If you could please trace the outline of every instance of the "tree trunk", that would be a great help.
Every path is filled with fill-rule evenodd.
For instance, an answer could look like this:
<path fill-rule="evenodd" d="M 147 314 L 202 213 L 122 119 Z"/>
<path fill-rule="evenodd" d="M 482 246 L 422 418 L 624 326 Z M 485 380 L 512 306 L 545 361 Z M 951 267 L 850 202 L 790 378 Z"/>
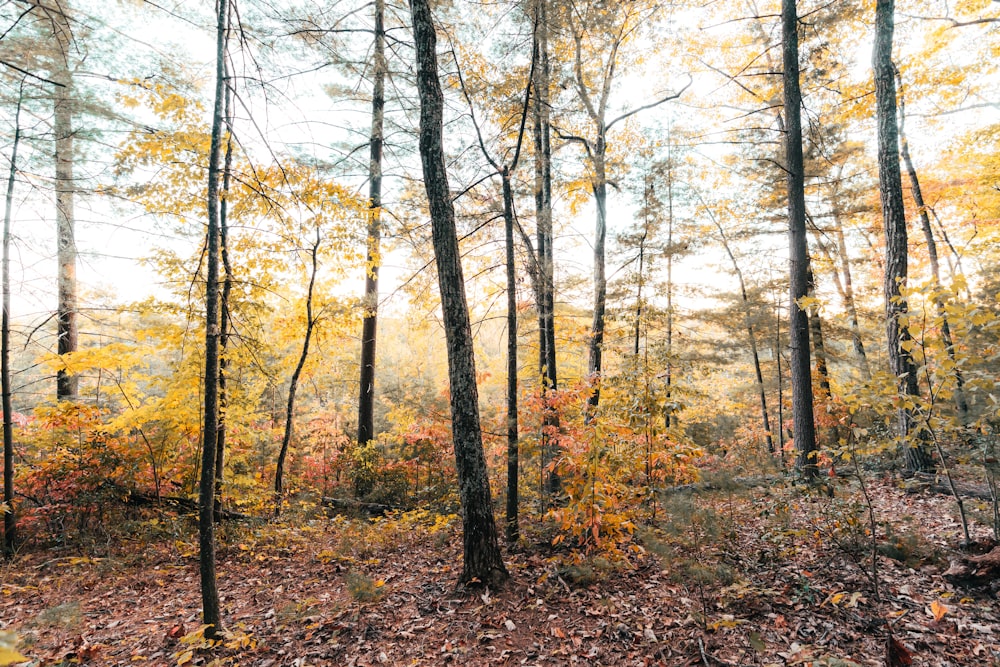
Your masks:
<path fill-rule="evenodd" d="M 594 282 L 594 306 L 592 326 L 588 346 L 588 375 L 593 385 L 588 402 L 586 416 L 588 420 L 595 416 L 599 403 L 600 397 L 606 306 L 607 283 L 605 265 L 605 247 L 607 227 L 607 215 L 606 208 L 607 190 L 605 156 L 605 141 L 603 124 L 599 122 L 598 137 L 592 159 L 594 171 L 592 186 L 595 201 L 596 211 L 593 278 Z"/>
<path fill-rule="evenodd" d="M 358 422 L 358 445 L 364 445 L 374 439 L 374 412 L 376 348 L 377 338 L 378 278 L 381 261 L 380 251 L 383 130 L 384 120 L 384 92 L 386 65 L 384 46 L 384 0 L 375 0 L 375 34 L 373 76 L 372 121 L 370 143 L 369 184 L 369 216 L 367 234 L 367 255 L 360 374 L 360 388 Z"/>
<path fill-rule="evenodd" d="M 826 399 L 831 398 L 831 387 L 821 320 L 818 307 L 814 305 L 811 308 L 812 312 L 809 316 L 809 325 L 813 350 L 816 362 L 816 372 L 820 393 Z M 815 298 L 816 287 L 815 282 L 815 276 L 810 266 L 807 272 L 807 281 L 809 296 Z"/>
<path fill-rule="evenodd" d="M 843 225 L 839 212 L 838 204 L 834 201 L 833 216 L 837 240 L 837 248 L 841 272 L 843 276 L 843 292 L 842 297 L 848 314 L 853 348 L 860 368 L 863 380 L 867 381 L 871 380 L 871 371 L 860 330 L 860 326 L 854 293 L 852 273 Z"/>
<path fill-rule="evenodd" d="M 801 100 L 799 77 L 797 18 L 795 0 L 782 0 L 783 91 L 784 96 L 785 146 L 789 219 L 790 271 L 790 336 L 794 441 L 798 450 L 797 469 L 809 481 L 817 477 L 816 446 L 811 375 L 809 327 L 807 312 L 799 307 L 800 300 L 808 294 L 808 263 L 804 193 L 804 176 L 800 112 Z"/>
<path fill-rule="evenodd" d="M 318 252 L 321 241 L 321 230 L 317 227 L 315 241 L 310 250 L 311 266 L 310 278 L 306 298 L 306 330 L 299 359 L 290 381 L 282 443 L 277 461 L 274 488 L 275 500 L 274 517 L 280 517 L 283 497 L 283 479 L 285 464 L 293 433 L 295 400 L 299 379 L 308 357 L 310 344 L 315 325 L 315 319 L 313 315 L 313 298 L 316 279 L 318 271 Z"/>
<path fill-rule="evenodd" d="M 548 0 L 536 0 L 534 23 L 534 54 L 536 62 L 533 72 L 533 86 L 535 93 L 532 104 L 534 153 L 537 256 L 536 302 L 539 322 L 539 372 L 544 411 L 541 438 L 541 464 L 543 471 L 542 491 L 544 496 L 557 494 L 561 487 L 560 478 L 554 470 L 547 470 L 557 453 L 552 437 L 559 427 L 559 415 L 548 405 L 547 393 L 558 390 L 558 381 L 554 325 L 554 291 L 553 224 L 551 180 L 550 69 L 548 49 Z"/>
<path fill-rule="evenodd" d="M 215 462 L 219 415 L 218 391 L 220 326 L 219 321 L 219 275 L 220 225 L 219 193 L 220 151 L 224 120 L 223 116 L 226 48 L 228 36 L 228 0 L 216 0 L 217 26 L 216 83 L 208 171 L 207 201 L 208 223 L 206 246 L 207 261 L 204 410 L 202 454 L 199 490 L 199 517 L 200 575 L 203 610 L 203 622 L 207 627 L 204 634 L 207 639 L 217 638 L 222 631 L 220 606 L 216 576 L 214 518 Z"/>
<path fill-rule="evenodd" d="M 773 453 L 775 449 L 771 428 L 768 408 L 755 330 L 752 322 L 750 304 L 743 275 L 724 230 L 712 212 L 706 208 L 719 233 L 725 250 L 730 259 L 738 280 L 744 313 L 744 322 L 751 350 L 763 426 L 766 445 L 769 452 Z"/>
<path fill-rule="evenodd" d="M 229 253 L 229 244 L 227 216 L 232 168 L 232 127 L 231 90 L 227 60 L 225 64 L 226 80 L 224 110 L 226 130 L 226 145 L 222 181 L 222 197 L 219 205 L 220 237 L 221 255 L 224 273 L 220 307 L 219 404 L 219 421 L 216 447 L 214 519 L 217 524 L 222 522 L 223 514 L 223 503 L 226 431 L 226 422 L 228 406 L 227 375 L 228 358 L 227 354 L 231 323 L 231 299 L 233 276 Z"/>
<path fill-rule="evenodd" d="M 61 52 L 56 58 L 59 65 L 53 79 L 61 85 L 54 87 L 55 186 L 58 266 L 57 349 L 59 356 L 76 352 L 78 344 L 76 259 L 74 199 L 75 195 L 74 168 L 74 140 L 73 118 L 74 104 L 73 77 L 68 65 L 71 35 L 67 4 L 46 10 L 52 21 L 55 39 Z M 76 401 L 78 396 L 78 379 L 65 369 L 57 371 L 57 401 Z"/>
<path fill-rule="evenodd" d="M 2 390 L 3 430 L 3 503 L 4 527 L 2 553 L 7 558 L 11 558 L 15 555 L 16 541 L 16 516 L 14 502 L 14 459 L 12 394 L 10 364 L 10 306 L 11 296 L 9 266 L 10 262 L 10 252 L 12 205 L 17 168 L 17 155 L 20 139 L 20 113 L 23 96 L 23 78 L 22 80 L 14 120 L 14 136 L 11 152 L 9 173 L 6 193 L 2 247 L 2 322 L 0 326 L 0 386 Z"/>
<path fill-rule="evenodd" d="M 908 260 L 907 233 L 900 172 L 895 82 L 891 58 L 894 27 L 894 0 L 877 0 L 873 57 L 878 133 L 878 154 L 879 180 L 886 250 L 884 286 L 887 340 L 890 365 L 897 382 L 900 399 L 919 396 L 915 365 L 908 349 L 911 339 L 907 328 L 900 325 L 900 318 L 907 313 L 907 304 L 900 292 L 906 281 Z M 922 439 L 910 440 L 914 427 L 912 411 L 901 405 L 897 412 L 897 431 L 903 443 L 906 466 L 910 472 L 924 471 L 932 467 L 932 460 Z"/>
<path fill-rule="evenodd" d="M 507 488 L 506 511 L 506 537 L 509 545 L 516 543 L 519 538 L 518 516 L 519 510 L 519 440 L 518 407 L 517 302 L 514 242 L 513 197 L 509 170 L 505 168 L 502 173 L 502 180 L 504 207 L 507 288 L 507 328 L 508 332 L 507 349 Z"/>
<path fill-rule="evenodd" d="M 669 154 L 670 146 L 668 133 L 668 169 L 667 178 L 668 214 L 667 218 L 668 228 L 667 240 L 666 299 L 667 312 L 666 331 L 666 345 L 665 394 L 666 404 L 665 425 L 667 429 L 678 426 L 678 418 L 672 402 L 673 382 L 673 320 L 674 316 L 673 299 L 673 260 L 674 250 L 673 239 L 674 225 L 673 202 L 673 161 Z"/>
<path fill-rule="evenodd" d="M 418 88 L 420 100 L 420 150 L 425 187 L 429 204 L 448 355 L 452 431 L 463 520 L 463 567 L 460 583 L 498 585 L 508 577 L 499 550 L 480 423 L 473 343 L 453 209 L 445 163 L 443 144 L 443 97 L 438 76 L 435 29 L 427 0 L 411 0 L 410 4 L 414 33 Z"/>
<path fill-rule="evenodd" d="M 905 124 L 905 110 L 902 81 L 898 68 L 893 65 L 895 80 L 898 87 L 899 112 L 899 128 L 900 150 L 911 186 L 911 191 L 927 246 L 928 256 L 934 294 L 932 299 L 941 322 L 941 334 L 946 352 L 954 367 L 955 386 L 954 397 L 960 422 L 965 425 L 968 420 L 969 405 L 964 390 L 964 377 L 956 362 L 956 356 L 954 342 L 943 296 L 937 247 L 928 213 L 928 208 L 924 201 L 917 173 L 911 158 L 908 141 L 904 130 Z"/>

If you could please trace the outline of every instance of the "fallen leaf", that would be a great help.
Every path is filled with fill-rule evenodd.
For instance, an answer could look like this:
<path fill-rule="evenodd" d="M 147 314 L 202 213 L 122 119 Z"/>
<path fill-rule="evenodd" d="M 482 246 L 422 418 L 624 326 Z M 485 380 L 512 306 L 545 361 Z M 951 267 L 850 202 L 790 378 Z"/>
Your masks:
<path fill-rule="evenodd" d="M 940 622 L 945 615 L 949 612 L 949 608 L 945 605 L 935 600 L 930 605 L 929 609 L 935 621 L 936 622 Z"/>
<path fill-rule="evenodd" d="M 912 663 L 912 655 L 893 635 L 888 635 L 886 645 L 886 654 L 885 658 L 887 667 L 909 667 Z"/>

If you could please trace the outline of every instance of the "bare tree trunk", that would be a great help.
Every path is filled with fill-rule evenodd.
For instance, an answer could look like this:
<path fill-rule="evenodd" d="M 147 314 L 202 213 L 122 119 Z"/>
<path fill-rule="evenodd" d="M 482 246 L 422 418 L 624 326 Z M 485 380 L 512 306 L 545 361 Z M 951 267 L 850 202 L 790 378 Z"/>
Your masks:
<path fill-rule="evenodd" d="M 217 0 L 216 8 L 217 24 L 216 84 L 209 159 L 207 196 L 208 222 L 206 246 L 207 261 L 204 405 L 203 436 L 199 494 L 199 560 L 205 638 L 216 639 L 222 631 L 221 614 L 216 575 L 214 518 L 215 472 L 219 414 L 218 392 L 220 327 L 219 308 L 220 199 L 219 195 L 220 151 L 224 121 L 223 114 L 226 79 L 225 62 L 229 23 L 229 0 Z"/>
<path fill-rule="evenodd" d="M 819 390 L 822 396 L 828 400 L 831 396 L 831 388 L 822 324 L 818 307 L 813 306 L 812 311 L 809 315 L 809 324 Z M 815 282 L 815 276 L 810 266 L 807 272 L 807 281 L 809 296 L 815 298 L 816 287 Z"/>
<path fill-rule="evenodd" d="M 607 197 L 606 167 L 604 158 L 605 142 L 603 123 L 599 123 L 598 136 L 595 152 L 591 160 L 594 171 L 592 186 L 596 208 L 596 224 L 595 228 L 593 277 L 594 283 L 594 308 L 592 326 L 588 346 L 588 375 L 593 384 L 586 414 L 588 420 L 594 416 L 599 405 L 600 395 L 606 307 L 607 283 L 605 264 L 605 250 L 607 227 L 606 201 Z"/>
<path fill-rule="evenodd" d="M 554 326 L 554 280 L 551 152 L 550 95 L 550 65 L 548 47 L 548 0 L 536 0 L 533 33 L 535 64 L 533 75 L 533 87 L 535 94 L 532 103 L 534 154 L 537 257 L 536 300 L 539 324 L 539 372 L 544 413 L 542 422 L 541 445 L 541 468 L 545 471 L 558 453 L 551 436 L 559 427 L 559 415 L 548 404 L 547 393 L 558 390 L 558 380 Z M 543 474 L 542 496 L 557 494 L 562 487 L 558 473 L 552 470 Z"/>
<path fill-rule="evenodd" d="M 762 424 L 764 430 L 766 446 L 771 454 L 775 451 L 765 390 L 755 330 L 752 322 L 750 302 L 748 296 L 743 275 L 723 228 L 711 210 L 705 205 L 707 211 L 719 233 L 724 248 L 730 260 L 738 280 L 744 313 L 744 323 L 750 345 L 761 412 Z"/>
<path fill-rule="evenodd" d="M 668 169 L 667 178 L 668 212 L 667 221 L 668 225 L 667 244 L 667 270 L 666 299 L 667 311 L 666 334 L 666 348 L 667 356 L 665 374 L 665 392 L 666 404 L 665 427 L 669 429 L 678 426 L 678 418 L 672 402 L 673 382 L 673 329 L 674 319 L 673 296 L 673 266 L 674 244 L 673 240 L 674 226 L 673 201 L 673 164 L 672 159 L 669 155 L 670 146 L 668 134 Z"/>
<path fill-rule="evenodd" d="M 878 133 L 878 156 L 880 192 L 886 248 L 885 276 L 884 280 L 886 325 L 889 360 L 893 374 L 897 379 L 900 398 L 919 396 L 915 365 L 908 349 L 911 338 L 906 327 L 900 325 L 900 318 L 907 313 L 907 303 L 900 290 L 906 284 L 908 264 L 907 232 L 900 171 L 895 82 L 891 58 L 894 27 L 894 0 L 877 0 L 873 57 Z M 915 425 L 911 409 L 901 406 L 898 410 L 898 434 L 903 442 L 906 465 L 910 472 L 924 471 L 934 465 L 923 439 L 910 440 Z"/>
<path fill-rule="evenodd" d="M 380 251 L 382 180 L 382 161 L 386 64 L 384 44 L 384 0 L 375 0 L 375 37 L 373 75 L 372 120 L 370 143 L 369 182 L 369 217 L 367 235 L 367 255 L 360 374 L 360 389 L 358 423 L 358 445 L 364 445 L 374 439 L 375 370 L 377 339 L 378 278 L 381 261 Z"/>
<path fill-rule="evenodd" d="M 960 421 L 964 424 L 968 421 L 969 406 L 964 389 L 964 377 L 956 362 L 955 347 L 943 296 L 937 247 L 926 205 L 924 201 L 917 173 L 912 160 L 905 132 L 905 110 L 902 80 L 898 68 L 892 65 L 898 90 L 898 101 L 900 150 L 911 186 L 911 191 L 921 224 L 921 228 L 927 245 L 934 295 L 932 299 L 941 322 L 941 335 L 947 354 L 954 367 L 954 373 L 956 385 L 954 397 Z"/>
<path fill-rule="evenodd" d="M 219 205 L 220 215 L 220 237 L 221 253 L 224 275 L 220 307 L 221 324 L 220 328 L 219 385 L 219 422 L 216 446 L 214 520 L 218 524 L 222 520 L 224 481 L 226 430 L 226 422 L 228 406 L 227 377 L 228 358 L 227 354 L 231 323 L 231 298 L 233 279 L 232 267 L 230 261 L 227 215 L 232 167 L 232 128 L 231 89 L 229 82 L 228 60 L 226 64 L 226 81 L 224 111 L 227 135 L 222 182 L 222 197 Z"/>
<path fill-rule="evenodd" d="M 513 197 L 509 169 L 504 168 L 502 175 L 504 210 L 507 287 L 507 327 L 508 331 L 507 350 L 507 486 L 506 513 L 506 537 L 509 545 L 516 543 L 519 538 L 518 516 L 519 510 L 519 440 L 518 407 L 517 300 L 514 243 Z"/>
<path fill-rule="evenodd" d="M 846 240 L 837 202 L 835 200 L 833 218 L 835 226 L 840 272 L 843 277 L 843 288 L 842 297 L 848 314 L 853 348 L 860 367 L 863 380 L 867 381 L 871 379 L 870 367 L 861 335 L 860 327 L 853 287 L 853 280 Z"/>
<path fill-rule="evenodd" d="M 315 240 L 310 250 L 311 266 L 310 278 L 306 298 L 306 331 L 300 356 L 290 381 L 282 443 L 277 461 L 274 487 L 275 501 L 274 517 L 280 517 L 283 498 L 283 479 L 285 464 L 293 433 L 295 400 L 299 379 L 308 357 L 311 339 L 315 326 L 315 319 L 313 313 L 313 303 L 315 283 L 318 271 L 318 253 L 321 241 L 321 230 L 317 227 Z"/>
<path fill-rule="evenodd" d="M 53 78 L 60 84 L 54 90 L 55 183 L 58 275 L 57 338 L 57 354 L 64 355 L 76 352 L 78 343 L 76 259 L 74 199 L 75 195 L 74 168 L 74 140 L 73 115 L 75 103 L 73 85 L 73 77 L 68 64 L 71 45 L 71 32 L 67 4 L 45 9 L 52 22 L 52 29 L 61 54 L 57 55 L 58 68 Z M 57 400 L 75 401 L 78 395 L 79 380 L 63 368 L 57 372 Z"/>
<path fill-rule="evenodd" d="M 789 220 L 790 270 L 790 335 L 794 440 L 798 451 L 797 468 L 804 477 L 811 481 L 817 476 L 816 446 L 811 373 L 808 313 L 799 306 L 800 300 L 808 294 L 808 262 L 804 192 L 804 176 L 801 127 L 801 96 L 799 78 L 797 19 L 795 0 L 782 0 L 782 33 L 785 142 Z"/>
<path fill-rule="evenodd" d="M 427 0 L 411 0 L 410 4 L 414 33 L 418 88 L 420 100 L 420 150 L 425 186 L 431 214 L 432 232 L 441 298 L 448 354 L 452 430 L 463 520 L 463 569 L 459 582 L 466 584 L 498 585 L 508 578 L 499 550 L 480 423 L 473 343 L 453 209 L 446 168 L 443 145 L 443 97 L 438 76 L 435 29 Z"/>
<path fill-rule="evenodd" d="M 4 527 L 2 553 L 7 558 L 12 558 L 15 553 L 17 539 L 16 530 L 16 509 L 14 505 L 14 470 L 13 417 L 10 360 L 10 308 L 11 294 L 9 269 L 10 257 L 11 224 L 13 195 L 17 170 L 17 155 L 20 139 L 20 113 L 23 96 L 23 80 L 22 78 L 14 120 L 14 137 L 11 151 L 10 164 L 5 203 L 2 249 L 2 322 L 0 326 L 0 386 L 2 390 L 3 430 L 3 503 Z"/>

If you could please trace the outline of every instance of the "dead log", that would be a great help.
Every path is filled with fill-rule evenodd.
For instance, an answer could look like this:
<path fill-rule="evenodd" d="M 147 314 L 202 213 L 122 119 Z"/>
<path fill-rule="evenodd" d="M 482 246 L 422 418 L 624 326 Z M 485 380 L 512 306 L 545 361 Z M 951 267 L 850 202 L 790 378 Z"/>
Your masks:
<path fill-rule="evenodd" d="M 933 474 L 916 472 L 904 485 L 904 490 L 908 493 L 917 493 L 926 490 L 945 495 L 953 496 L 952 490 L 946 479 Z M 992 501 L 992 496 L 989 488 L 984 485 L 976 485 L 955 480 L 955 488 L 961 496 L 988 501 Z"/>
<path fill-rule="evenodd" d="M 351 513 L 370 517 L 383 516 L 391 511 L 402 510 L 406 508 L 377 503 L 365 502 L 353 499 L 348 499 L 328 497 L 323 497 L 322 502 L 323 506 L 335 511 L 346 513 Z"/>
<path fill-rule="evenodd" d="M 999 546 L 984 554 L 976 556 L 964 556 L 957 560 L 951 560 L 949 569 L 944 574 L 945 579 L 954 585 L 965 588 L 971 588 L 988 586 L 1000 579 L 1000 546 Z"/>

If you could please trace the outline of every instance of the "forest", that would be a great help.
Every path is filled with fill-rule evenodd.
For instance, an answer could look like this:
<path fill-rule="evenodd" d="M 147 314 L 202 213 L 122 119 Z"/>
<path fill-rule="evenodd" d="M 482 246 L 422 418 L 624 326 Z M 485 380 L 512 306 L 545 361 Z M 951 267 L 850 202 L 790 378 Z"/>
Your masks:
<path fill-rule="evenodd" d="M 0 665 L 660 665 L 702 667 L 1000 665 L 1000 41 L 1000 0 L 231 0 L 6 0 L 0 4 L 0 172 L 4 187 L 2 277 L 3 522 L 0 543 Z"/>

